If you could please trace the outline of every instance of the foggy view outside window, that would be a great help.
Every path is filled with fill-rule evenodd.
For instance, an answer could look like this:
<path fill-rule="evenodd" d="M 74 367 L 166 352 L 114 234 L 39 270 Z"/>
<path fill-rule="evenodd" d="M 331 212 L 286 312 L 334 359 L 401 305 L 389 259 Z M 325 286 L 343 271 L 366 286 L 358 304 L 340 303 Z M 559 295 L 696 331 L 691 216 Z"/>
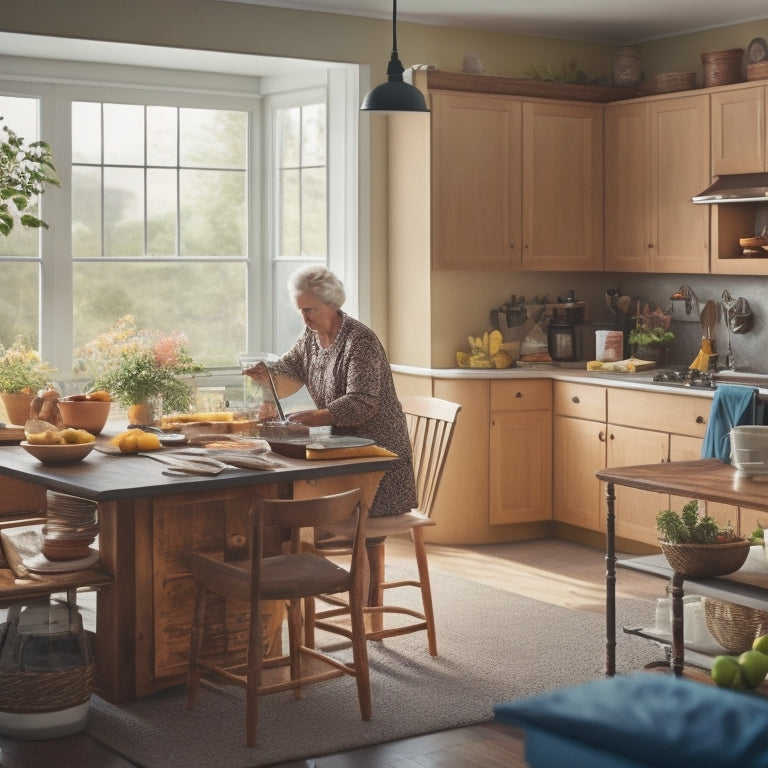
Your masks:
<path fill-rule="evenodd" d="M 22 227 L 17 219 L 9 236 L 0 236 L 0 263 L 2 292 L 0 290 L 0 343 L 9 347 L 17 336 L 21 336 L 25 342 L 35 348 L 38 344 L 39 307 L 41 262 L 40 249 L 40 230 Z M 27 145 L 39 139 L 38 125 L 39 101 L 35 98 L 0 96 L 0 114 L 4 119 L 2 125 L 11 129 L 17 136 L 22 137 Z M 38 215 L 39 199 L 30 205 L 28 212 Z M 8 134 L 1 133 L 0 141 Z"/>
<path fill-rule="evenodd" d="M 234 111 L 86 102 L 72 102 L 72 240 L 75 349 L 111 327 L 116 319 L 132 313 L 139 327 L 186 333 L 190 353 L 209 367 L 230 367 L 246 346 L 248 159 L 248 113 Z"/>

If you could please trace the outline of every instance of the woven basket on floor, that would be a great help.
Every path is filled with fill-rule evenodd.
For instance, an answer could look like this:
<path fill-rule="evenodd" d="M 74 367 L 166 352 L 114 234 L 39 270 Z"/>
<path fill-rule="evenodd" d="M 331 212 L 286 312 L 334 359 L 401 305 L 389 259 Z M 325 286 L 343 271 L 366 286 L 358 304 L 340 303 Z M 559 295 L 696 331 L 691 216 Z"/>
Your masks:
<path fill-rule="evenodd" d="M 755 638 L 764 634 L 768 634 L 768 613 L 744 606 L 709 598 L 705 598 L 705 618 L 707 626 L 714 639 L 730 653 L 737 654 L 750 649 Z"/>
<path fill-rule="evenodd" d="M 732 542 L 716 544 L 674 544 L 661 541 L 660 546 L 669 564 L 674 571 L 689 579 L 700 578 L 710 578 L 726 575 L 739 570 L 746 560 L 749 552 L 750 542 L 746 539 L 739 539 Z"/>
<path fill-rule="evenodd" d="M 70 626 L 66 635 L 22 635 L 19 631 L 19 606 L 12 606 L 9 610 L 7 623 L 0 626 L 0 712 L 29 714 L 61 711 L 86 703 L 90 698 L 93 687 L 95 668 L 92 638 L 83 631 L 81 620 L 76 606 L 69 604 Z M 52 657 L 48 666 L 37 664 L 25 665 L 26 652 L 32 643 L 45 649 L 49 645 Z"/>

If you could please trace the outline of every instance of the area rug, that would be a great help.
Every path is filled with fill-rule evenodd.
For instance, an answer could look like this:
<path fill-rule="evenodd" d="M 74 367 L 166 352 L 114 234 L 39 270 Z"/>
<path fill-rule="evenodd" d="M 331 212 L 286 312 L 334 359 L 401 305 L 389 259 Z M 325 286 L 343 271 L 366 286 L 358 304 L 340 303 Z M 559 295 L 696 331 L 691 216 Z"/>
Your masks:
<path fill-rule="evenodd" d="M 253 768 L 291 760 L 308 759 L 373 744 L 491 720 L 495 703 L 604 677 L 605 648 L 604 615 L 571 610 L 471 582 L 439 571 L 432 571 L 437 626 L 439 656 L 432 658 L 427 652 L 424 632 L 369 644 L 374 719 L 367 722 L 360 721 L 354 679 L 342 678 L 307 688 L 298 700 L 289 692 L 267 696 L 261 700 L 257 747 L 244 747 L 244 699 L 241 689 L 201 689 L 197 708 L 192 713 L 185 710 L 185 689 L 180 687 L 118 707 L 93 696 L 87 733 L 105 746 L 143 768 Z M 617 672 L 631 672 L 663 657 L 663 650 L 641 638 L 620 634 L 617 651 Z M 654 606 L 650 601 L 618 599 L 617 608 L 618 626 L 646 624 L 653 619 Z"/>

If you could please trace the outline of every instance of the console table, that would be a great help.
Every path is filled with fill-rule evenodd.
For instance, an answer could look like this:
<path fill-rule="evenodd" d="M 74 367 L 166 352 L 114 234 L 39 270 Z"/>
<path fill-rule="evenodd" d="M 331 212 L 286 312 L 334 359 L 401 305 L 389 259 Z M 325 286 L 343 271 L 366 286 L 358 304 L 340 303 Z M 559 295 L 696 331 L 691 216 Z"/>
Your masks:
<path fill-rule="evenodd" d="M 606 483 L 607 516 L 606 521 L 606 675 L 615 676 L 616 634 L 615 590 L 616 586 L 615 519 L 615 485 L 661 493 L 752 508 L 768 512 L 768 476 L 746 476 L 739 473 L 730 465 L 718 459 L 703 459 L 694 461 L 663 463 L 604 469 L 596 472 L 597 478 Z M 682 674 L 684 659 L 684 637 L 682 601 L 683 593 L 683 578 L 675 574 L 672 581 L 672 667 L 676 675 Z M 751 599 L 753 607 L 764 609 L 768 606 L 768 590 L 759 585 L 752 585 Z M 766 602 L 761 605 L 760 597 Z M 740 597 L 737 602 L 745 602 Z"/>

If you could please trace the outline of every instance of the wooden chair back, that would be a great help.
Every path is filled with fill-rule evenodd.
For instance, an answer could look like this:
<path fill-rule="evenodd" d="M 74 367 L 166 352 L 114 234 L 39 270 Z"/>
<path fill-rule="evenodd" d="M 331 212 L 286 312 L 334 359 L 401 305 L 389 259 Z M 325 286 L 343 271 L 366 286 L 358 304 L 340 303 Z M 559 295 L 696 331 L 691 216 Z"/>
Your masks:
<path fill-rule="evenodd" d="M 419 501 L 418 510 L 427 516 L 431 516 L 440 479 L 460 408 L 459 404 L 438 398 L 422 396 L 401 397 L 401 403 L 406 416 L 413 455 L 413 463 Z"/>

